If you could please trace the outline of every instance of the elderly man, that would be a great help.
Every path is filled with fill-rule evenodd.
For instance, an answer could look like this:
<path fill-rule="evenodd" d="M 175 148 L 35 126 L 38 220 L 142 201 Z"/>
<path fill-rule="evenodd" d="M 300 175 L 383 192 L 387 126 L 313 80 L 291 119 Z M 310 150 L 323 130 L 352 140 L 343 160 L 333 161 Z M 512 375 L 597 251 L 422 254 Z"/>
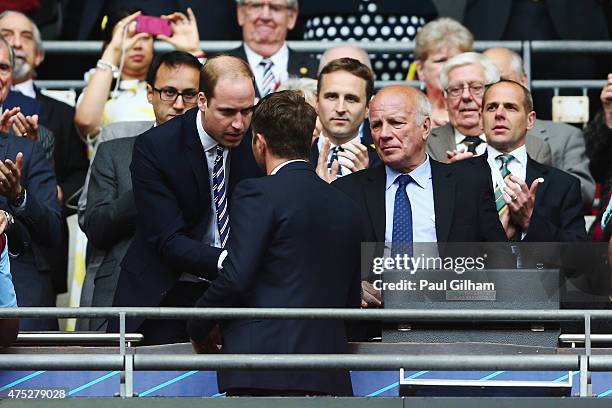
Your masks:
<path fill-rule="evenodd" d="M 237 0 L 237 10 L 238 22 L 242 29 L 243 45 L 227 53 L 247 61 L 255 76 L 256 85 L 256 96 L 261 97 L 279 89 L 280 85 L 292 76 L 316 78 L 317 68 L 316 61 L 308 54 L 298 53 L 287 47 L 286 40 L 288 31 L 294 28 L 298 15 L 298 0 Z"/>
<path fill-rule="evenodd" d="M 528 134 L 547 142 L 550 146 L 552 153 L 552 166 L 558 168 L 576 176 L 580 181 L 583 204 L 588 207 L 592 204 L 595 191 L 595 182 L 589 171 L 589 161 L 585 152 L 585 141 L 582 131 L 575 127 L 562 123 L 556 123 L 546 120 L 536 119 L 533 129 L 529 130 Z M 518 82 L 527 87 L 527 76 L 524 70 L 521 57 L 517 53 L 505 48 L 491 48 L 482 53 L 492 60 L 500 70 L 502 78 Z"/>
<path fill-rule="evenodd" d="M 192 306 L 207 288 L 207 282 L 215 278 L 219 267 L 227 253 L 223 249 L 228 238 L 230 214 L 227 207 L 235 185 L 242 179 L 262 175 L 251 152 L 249 128 L 255 100 L 252 72 L 244 61 L 230 56 L 218 56 L 208 60 L 202 69 L 197 103 L 197 107 L 142 134 L 135 141 L 130 169 L 137 212 L 134 238 L 121 264 L 121 270 L 113 306 Z M 144 335 L 146 344 L 159 344 L 188 341 L 185 321 L 135 319 L 127 323 L 127 330 L 139 329 Z M 109 321 L 108 331 L 117 331 L 116 321 Z"/>
<path fill-rule="evenodd" d="M 431 157 L 439 161 L 453 162 L 482 154 L 486 147 L 486 140 L 483 134 L 480 119 L 482 96 L 487 85 L 497 82 L 500 77 L 499 71 L 492 61 L 480 54 L 473 52 L 467 52 L 455 56 L 447 61 L 442 70 L 440 77 L 440 84 L 445 93 L 446 102 L 449 114 L 449 124 L 433 129 L 427 144 L 427 151 Z M 548 144 L 532 136 L 527 138 L 527 149 L 531 157 L 535 160 L 547 164 L 551 164 L 551 153 Z"/>
<path fill-rule="evenodd" d="M 431 131 L 431 105 L 426 97 L 419 91 L 406 86 L 390 86 L 379 91 L 370 103 L 370 124 L 376 149 L 384 165 L 375 167 L 343 177 L 332 184 L 353 198 L 362 211 L 369 242 L 496 242 L 506 240 L 495 210 L 489 177 L 470 160 L 450 166 L 432 159 L 426 152 L 426 143 Z M 380 294 L 368 283 L 363 283 L 364 305 L 380 305 Z"/>
<path fill-rule="evenodd" d="M 49 162 L 45 157 L 39 142 L 35 142 L 26 137 L 22 137 L 7 133 L 12 119 L 17 118 L 18 108 L 14 108 L 3 113 L 0 125 L 0 142 L 3 146 L 0 169 L 0 217 L 5 217 L 10 225 L 7 233 L 9 245 L 9 251 L 12 255 L 11 266 L 18 306 L 55 306 L 55 294 L 50 273 L 51 269 L 48 260 L 42 253 L 42 248 L 56 247 L 61 235 L 61 210 L 57 197 L 56 182 Z M 11 47 L 4 39 L 0 38 L 0 104 L 6 99 L 12 79 L 13 55 Z M 57 321 L 50 319 L 21 319 L 21 328 L 25 330 L 57 330 Z"/>
<path fill-rule="evenodd" d="M 581 241 L 586 239 L 585 225 L 581 210 L 580 181 L 575 177 L 552 167 L 540 164 L 531 158 L 526 148 L 526 132 L 534 127 L 535 119 L 532 97 L 529 90 L 519 83 L 504 79 L 490 86 L 483 95 L 482 110 L 482 122 L 487 141 L 486 153 L 472 161 L 489 173 L 494 186 L 497 211 L 508 237 L 531 242 L 566 242 Z"/>

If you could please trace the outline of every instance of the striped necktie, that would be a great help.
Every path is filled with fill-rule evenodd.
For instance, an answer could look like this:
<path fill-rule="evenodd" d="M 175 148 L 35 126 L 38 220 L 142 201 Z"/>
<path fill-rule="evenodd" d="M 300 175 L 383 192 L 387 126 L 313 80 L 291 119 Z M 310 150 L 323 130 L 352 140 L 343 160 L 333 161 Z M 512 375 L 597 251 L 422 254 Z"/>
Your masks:
<path fill-rule="evenodd" d="M 507 154 L 502 154 L 495 157 L 501 161 L 500 172 L 505 183 L 512 174 L 508 168 L 508 163 L 514 159 L 514 156 Z M 494 192 L 495 196 L 495 200 L 496 206 L 497 211 L 500 216 L 506 211 L 508 207 L 502 196 L 503 192 L 498 184 Z"/>
<path fill-rule="evenodd" d="M 345 150 L 340 146 L 335 146 L 331 148 L 331 151 L 329 159 L 327 165 L 328 169 L 331 173 L 331 167 L 332 169 L 333 162 L 338 160 L 338 152 L 342 152 Z M 339 165 L 337 175 L 340 176 L 342 175 L 342 169 Z"/>
<path fill-rule="evenodd" d="M 261 90 L 262 92 L 261 97 L 263 97 L 274 91 L 276 84 L 276 79 L 272 70 L 273 64 L 272 59 L 265 58 L 261 60 L 259 65 L 263 66 L 263 77 Z"/>
<path fill-rule="evenodd" d="M 217 155 L 214 162 L 213 173 L 213 191 L 216 213 L 217 224 L 221 245 L 221 247 L 225 247 L 229 232 L 229 213 L 227 205 L 227 200 L 225 184 L 225 180 L 224 161 L 223 157 L 224 147 L 219 145 L 216 146 Z"/>

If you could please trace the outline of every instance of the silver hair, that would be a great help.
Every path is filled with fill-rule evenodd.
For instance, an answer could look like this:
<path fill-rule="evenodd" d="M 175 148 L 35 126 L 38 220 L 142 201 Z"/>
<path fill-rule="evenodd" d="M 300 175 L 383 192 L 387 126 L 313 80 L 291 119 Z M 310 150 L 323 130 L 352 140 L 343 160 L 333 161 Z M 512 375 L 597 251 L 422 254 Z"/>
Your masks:
<path fill-rule="evenodd" d="M 4 18 L 11 14 L 15 14 L 20 15 L 24 17 L 30 21 L 32 28 L 34 38 L 37 51 L 44 51 L 43 46 L 42 38 L 39 30 L 35 23 L 26 15 L 20 12 L 12 10 L 7 10 L 0 13 L 0 22 Z"/>
<path fill-rule="evenodd" d="M 431 103 L 427 97 L 427 96 L 420 92 L 416 94 L 416 105 L 415 120 L 418 126 L 422 125 L 427 117 L 431 118 L 432 114 L 432 107 Z"/>
<path fill-rule="evenodd" d="M 298 9 L 299 5 L 298 4 L 298 0 L 287 0 L 287 5 L 292 8 L 297 9 Z M 248 1 L 246 0 L 236 0 L 237 3 L 241 5 L 243 5 Z"/>
<path fill-rule="evenodd" d="M 310 78 L 305 78 L 291 77 L 281 85 L 280 90 L 294 90 L 301 91 L 303 94 L 305 99 L 309 101 L 309 98 L 316 100 L 317 86 L 317 80 Z"/>
<path fill-rule="evenodd" d="M 10 44 L 1 36 L 0 37 L 0 44 L 3 44 L 8 50 L 9 58 L 12 72 L 13 71 L 15 70 L 15 59 L 14 52 Z"/>
<path fill-rule="evenodd" d="M 440 76 L 440 84 L 445 93 L 448 86 L 448 75 L 451 70 L 455 68 L 467 65 L 479 65 L 485 70 L 485 84 L 488 85 L 499 81 L 500 77 L 500 71 L 491 59 L 477 52 L 464 52 L 466 53 L 459 54 L 453 57 L 446 62 L 443 67 Z"/>
<path fill-rule="evenodd" d="M 520 79 L 525 73 L 523 63 L 523 61 L 519 54 L 511 50 L 507 50 L 509 51 L 511 56 L 510 63 L 510 67 L 515 74 L 518 79 Z"/>

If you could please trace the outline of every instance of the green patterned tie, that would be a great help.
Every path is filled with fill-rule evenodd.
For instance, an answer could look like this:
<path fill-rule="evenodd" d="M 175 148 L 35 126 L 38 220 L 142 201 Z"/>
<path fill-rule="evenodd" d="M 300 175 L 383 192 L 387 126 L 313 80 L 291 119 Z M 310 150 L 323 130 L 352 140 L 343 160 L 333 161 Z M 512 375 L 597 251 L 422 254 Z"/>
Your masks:
<path fill-rule="evenodd" d="M 507 181 L 512 174 L 508 168 L 508 163 L 515 157 L 509 154 L 502 154 L 495 157 L 501 161 L 500 172 L 504 182 Z M 502 196 L 503 192 L 497 185 L 494 192 L 495 196 L 496 209 L 500 217 L 508 207 Z"/>

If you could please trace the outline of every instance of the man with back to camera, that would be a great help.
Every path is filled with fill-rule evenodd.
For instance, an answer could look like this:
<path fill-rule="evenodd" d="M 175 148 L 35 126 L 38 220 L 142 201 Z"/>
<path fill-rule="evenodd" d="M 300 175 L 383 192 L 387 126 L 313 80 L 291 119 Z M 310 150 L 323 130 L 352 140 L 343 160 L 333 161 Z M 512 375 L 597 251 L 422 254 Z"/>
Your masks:
<path fill-rule="evenodd" d="M 137 138 L 130 167 L 137 212 L 135 237 L 123 261 L 113 306 L 192 306 L 208 286 L 207 282 L 216 277 L 227 238 L 230 215 L 226 208 L 236 183 L 247 177 L 259 177 L 261 173 L 254 160 L 250 145 L 250 135 L 244 136 L 250 124 L 255 97 L 253 75 L 245 61 L 229 56 L 220 56 L 208 59 L 200 75 L 200 89 L 197 108 L 146 132 Z M 130 319 L 126 330 L 138 330 L 145 335 L 146 344 L 158 344 L 188 341 L 184 321 L 157 319 Z M 110 320 L 108 331 L 118 331 L 117 321 Z"/>
<path fill-rule="evenodd" d="M 279 307 L 302 308 L 329 308 L 360 307 L 359 251 L 363 235 L 358 219 L 361 215 L 351 200 L 319 178 L 308 162 L 311 137 L 316 119 L 316 112 L 297 91 L 282 91 L 267 96 L 260 101 L 253 116 L 253 155 L 268 177 L 246 180 L 237 186 L 232 200 L 230 234 L 227 246 L 228 255 L 218 276 L 197 303 L 195 307 L 241 307 L 258 308 Z M 222 323 L 223 352 L 231 354 L 340 354 L 348 352 L 344 322 L 328 320 L 238 320 Z M 350 376 L 347 370 L 311 371 L 275 371 L 218 371 L 219 389 L 229 396 L 242 395 L 264 396 L 269 395 L 352 395 Z M 215 322 L 211 321 L 193 320 L 189 324 L 191 338 L 197 351 Z"/>

